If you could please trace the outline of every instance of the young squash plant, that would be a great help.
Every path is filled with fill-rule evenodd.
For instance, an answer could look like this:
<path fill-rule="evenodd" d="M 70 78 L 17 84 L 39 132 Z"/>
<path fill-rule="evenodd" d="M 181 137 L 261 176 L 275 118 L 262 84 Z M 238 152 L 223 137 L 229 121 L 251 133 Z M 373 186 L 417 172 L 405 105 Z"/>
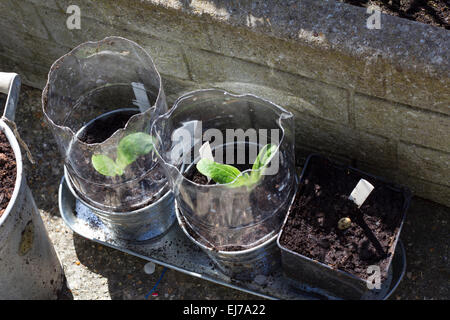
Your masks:
<path fill-rule="evenodd" d="M 265 168 L 272 158 L 276 151 L 277 145 L 267 144 L 260 151 L 252 167 L 250 174 L 246 172 L 243 173 L 238 169 L 232 165 L 222 164 L 206 158 L 202 158 L 197 164 L 196 167 L 199 172 L 219 184 L 229 184 L 228 187 L 234 188 L 244 186 L 250 187 L 257 183 L 263 174 Z"/>
<path fill-rule="evenodd" d="M 103 154 L 94 154 L 91 159 L 93 166 L 97 172 L 105 176 L 112 177 L 123 175 L 125 168 L 136 160 L 140 156 L 148 154 L 154 148 L 154 137 L 142 132 L 138 132 L 126 136 L 120 140 L 117 150 L 117 156 L 115 160 Z"/>

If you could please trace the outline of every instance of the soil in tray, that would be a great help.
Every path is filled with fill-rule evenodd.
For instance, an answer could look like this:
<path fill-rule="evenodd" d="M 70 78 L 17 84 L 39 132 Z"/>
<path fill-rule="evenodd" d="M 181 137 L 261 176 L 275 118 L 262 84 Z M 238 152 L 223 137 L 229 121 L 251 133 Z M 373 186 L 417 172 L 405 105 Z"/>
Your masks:
<path fill-rule="evenodd" d="M 404 199 L 402 194 L 393 190 L 381 181 L 362 176 L 354 171 L 335 166 L 329 160 L 321 158 L 311 158 L 309 167 L 303 179 L 280 238 L 280 244 L 284 247 L 314 260 L 327 264 L 333 268 L 345 271 L 366 280 L 368 265 L 378 265 L 382 271 L 382 278 L 386 278 L 386 268 L 390 260 L 389 250 L 393 244 L 403 216 L 403 210 Z M 368 180 L 375 188 L 361 207 L 357 207 L 348 197 L 353 189 L 361 178 Z M 337 226 L 340 219 L 346 217 L 352 220 L 350 228 L 342 231 Z"/>
<path fill-rule="evenodd" d="M 411 20 L 420 22 L 443 28 L 450 29 L 450 2 L 447 0 L 339 0 L 340 2 L 344 2 L 358 6 L 367 7 L 371 5 L 375 5 L 379 7 L 383 13 L 386 13 L 392 15 L 397 16 Z"/>
<path fill-rule="evenodd" d="M 10 145 L 8 141 L 4 132 L 0 131 L 0 218 L 5 211 L 8 204 L 12 196 L 14 190 L 16 177 L 16 162 L 13 150 Z"/>

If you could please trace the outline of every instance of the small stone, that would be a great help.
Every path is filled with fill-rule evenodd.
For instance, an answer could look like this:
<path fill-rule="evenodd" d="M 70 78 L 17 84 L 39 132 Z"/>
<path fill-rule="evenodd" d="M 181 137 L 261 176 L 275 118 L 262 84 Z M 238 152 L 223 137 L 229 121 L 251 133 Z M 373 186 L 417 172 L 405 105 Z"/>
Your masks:
<path fill-rule="evenodd" d="M 145 273 L 150 275 L 154 273 L 155 271 L 155 267 L 156 269 L 155 263 L 151 262 L 149 262 L 144 265 L 144 271 Z"/>
<path fill-rule="evenodd" d="M 0 153 L 0 164 L 4 164 L 8 161 L 8 157 L 3 153 Z"/>
<path fill-rule="evenodd" d="M 317 220 L 318 224 L 323 227 L 324 225 L 324 220 L 325 222 L 324 217 L 319 217 Z"/>
<path fill-rule="evenodd" d="M 338 227 L 340 230 L 344 230 L 350 227 L 351 225 L 351 219 L 347 217 L 343 217 L 345 218 L 341 218 L 338 222 Z"/>

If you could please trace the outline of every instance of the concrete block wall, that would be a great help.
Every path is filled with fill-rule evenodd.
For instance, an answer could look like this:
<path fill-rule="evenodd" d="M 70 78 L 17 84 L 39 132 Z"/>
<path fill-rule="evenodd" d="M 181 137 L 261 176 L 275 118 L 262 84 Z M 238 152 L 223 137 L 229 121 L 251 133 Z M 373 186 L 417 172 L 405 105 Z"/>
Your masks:
<path fill-rule="evenodd" d="M 52 62 L 78 44 L 91 40 L 99 40 L 107 36 L 118 35 L 134 40 L 148 50 L 164 78 L 165 89 L 170 103 L 181 94 L 199 88 L 217 87 L 237 93 L 249 92 L 266 98 L 292 111 L 296 117 L 297 158 L 301 163 L 310 152 L 321 152 L 351 163 L 364 170 L 410 187 L 417 195 L 450 206 L 450 36 L 448 31 L 395 17 L 382 15 L 382 29 L 367 30 L 365 9 L 327 0 L 274 1 L 156 0 L 57 0 L 0 0 L 0 70 L 20 72 L 28 85 L 42 88 Z M 68 5 L 79 5 L 81 12 L 81 30 L 69 30 L 66 26 Z"/>

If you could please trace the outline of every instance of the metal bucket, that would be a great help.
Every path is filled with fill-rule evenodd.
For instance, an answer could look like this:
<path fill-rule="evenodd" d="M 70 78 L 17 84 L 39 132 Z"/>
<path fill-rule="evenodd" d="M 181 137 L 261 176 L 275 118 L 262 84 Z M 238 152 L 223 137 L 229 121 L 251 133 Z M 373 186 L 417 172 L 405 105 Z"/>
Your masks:
<path fill-rule="evenodd" d="M 77 193 L 71 181 L 66 167 L 65 169 L 65 179 L 70 190 L 77 200 L 94 213 L 105 225 L 114 236 L 121 239 L 129 241 L 147 241 L 158 237 L 164 234 L 172 225 L 175 221 L 174 198 L 172 191 L 167 191 L 166 194 L 155 202 L 143 208 L 129 212 L 112 212 L 104 211 L 94 207 L 82 199 Z"/>
<path fill-rule="evenodd" d="M 206 246 L 193 238 L 186 228 L 186 224 L 175 200 L 175 209 L 178 222 L 185 235 L 212 259 L 221 272 L 233 279 L 244 281 L 253 281 L 258 275 L 263 276 L 268 276 L 274 271 L 281 267 L 280 251 L 276 244 L 277 234 L 259 245 L 249 249 L 238 251 L 220 251 Z"/>
<path fill-rule="evenodd" d="M 374 299 L 383 295 L 383 291 L 388 291 L 392 277 L 390 275 L 392 270 L 391 266 L 400 234 L 411 199 L 412 195 L 410 191 L 405 187 L 391 184 L 380 178 L 351 167 L 345 167 L 345 170 L 353 171 L 361 175 L 362 178 L 372 178 L 385 183 L 394 191 L 402 194 L 404 200 L 402 211 L 402 219 L 394 241 L 389 250 L 390 256 L 386 272 L 386 279 L 382 281 L 380 289 L 369 289 L 366 280 L 341 270 L 332 268 L 326 264 L 309 258 L 286 248 L 280 243 L 280 239 L 283 233 L 284 227 L 289 218 L 292 208 L 292 204 L 289 210 L 277 239 L 277 244 L 281 251 L 282 268 L 286 276 L 300 283 L 303 283 L 311 287 L 311 289 L 326 295 L 347 299 Z M 312 154 L 307 159 L 300 178 L 300 184 L 302 184 L 310 163 L 315 158 L 326 158 L 318 154 Z M 297 192 L 301 192 L 301 188 L 299 188 Z M 340 165 L 336 162 L 335 165 Z"/>
<path fill-rule="evenodd" d="M 4 122 L 0 120 L 0 130 L 4 132 L 14 152 L 16 160 L 16 182 L 12 197 L 5 211 L 0 219 L 0 299 L 56 299 L 63 282 L 63 271 L 55 251 L 50 241 L 46 230 L 30 190 L 27 185 L 23 168 L 22 157 L 18 142 L 12 131 Z M 20 86 L 20 77 L 16 74 L 11 82 L 8 99 L 5 108 L 4 117 L 13 122 Z M 0 73 L 0 78 L 5 75 Z"/>

